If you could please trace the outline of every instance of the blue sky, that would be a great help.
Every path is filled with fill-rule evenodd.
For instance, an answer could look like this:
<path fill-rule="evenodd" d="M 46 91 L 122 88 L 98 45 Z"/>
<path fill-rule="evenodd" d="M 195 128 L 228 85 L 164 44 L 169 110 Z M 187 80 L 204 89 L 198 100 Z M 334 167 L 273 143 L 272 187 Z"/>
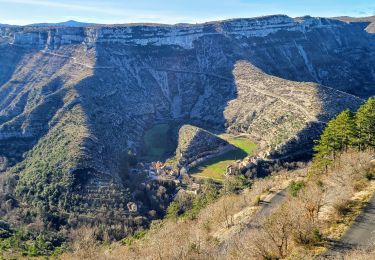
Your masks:
<path fill-rule="evenodd" d="M 147 22 L 166 23 L 174 23 L 187 22 L 192 23 L 242 17 L 252 17 L 273 14 L 286 14 L 293 17 L 307 15 L 329 17 L 342 15 L 355 16 L 366 16 L 375 15 L 375 0 L 62 0 L 58 1 L 46 0 L 0 0 L 0 23 L 6 23 L 22 25 L 39 22 L 59 22 L 69 20 L 77 20 L 86 22 L 111 23 Z"/>

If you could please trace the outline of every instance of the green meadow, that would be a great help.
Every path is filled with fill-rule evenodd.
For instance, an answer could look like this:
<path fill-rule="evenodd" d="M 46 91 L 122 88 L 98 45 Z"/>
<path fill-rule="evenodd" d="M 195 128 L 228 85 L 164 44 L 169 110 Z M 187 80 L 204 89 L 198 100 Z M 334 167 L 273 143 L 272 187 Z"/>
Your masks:
<path fill-rule="evenodd" d="M 255 143 L 250 140 L 249 138 L 241 136 L 236 137 L 227 135 L 219 136 L 226 140 L 234 146 L 236 147 L 235 149 L 227 152 L 221 155 L 208 159 L 204 161 L 200 164 L 190 170 L 191 174 L 197 177 L 207 178 L 211 178 L 217 180 L 222 180 L 225 174 L 226 168 L 231 164 L 238 160 L 242 159 L 251 154 L 256 147 Z"/>

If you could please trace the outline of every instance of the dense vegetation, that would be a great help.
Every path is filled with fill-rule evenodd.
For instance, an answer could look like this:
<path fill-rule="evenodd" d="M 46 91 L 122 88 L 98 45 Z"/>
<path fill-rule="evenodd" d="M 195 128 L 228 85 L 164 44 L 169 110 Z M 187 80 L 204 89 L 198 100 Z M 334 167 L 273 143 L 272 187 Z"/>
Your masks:
<path fill-rule="evenodd" d="M 0 175 L 0 220 L 4 220 L 4 224 L 0 231 L 0 257 L 3 253 L 8 257 L 21 254 L 26 256 L 49 255 L 53 254 L 67 243 L 72 232 L 82 227 L 96 227 L 95 238 L 99 241 L 110 241 L 119 240 L 141 228 L 148 225 L 148 219 L 160 218 L 164 215 L 170 200 L 170 193 L 174 193 L 174 185 L 153 182 L 142 186 L 133 179 L 123 178 L 127 185 L 110 181 L 107 186 L 102 186 L 98 192 L 91 193 L 90 187 L 87 183 L 89 171 L 76 169 L 77 165 L 80 165 L 82 136 L 89 136 L 84 126 L 84 117 L 77 108 L 73 113 L 67 115 L 44 137 L 29 151 L 24 161 L 14 167 L 6 174 Z M 142 203 L 143 207 L 138 212 L 128 213 L 127 204 L 130 200 L 129 189 L 120 189 L 124 187 L 131 188 L 135 198 Z M 47 246 L 42 247 L 42 240 Z"/>
<path fill-rule="evenodd" d="M 315 152 L 314 163 L 318 168 L 327 170 L 330 165 L 332 165 L 338 154 L 348 150 L 350 148 L 355 148 L 359 150 L 374 149 L 375 147 L 375 98 L 370 98 L 367 102 L 360 107 L 356 113 L 351 112 L 350 110 L 346 110 L 341 113 L 335 118 L 329 122 L 316 146 L 314 148 Z"/>
<path fill-rule="evenodd" d="M 182 190 L 176 196 L 173 202 L 169 206 L 167 210 L 166 218 L 175 220 L 182 219 L 189 219 L 193 220 L 197 218 L 201 210 L 218 199 L 219 198 L 228 194 L 233 194 L 238 192 L 249 186 L 248 180 L 243 176 L 230 176 L 232 177 L 227 177 L 223 183 L 217 183 L 211 179 L 205 179 L 201 185 L 201 191 L 197 194 L 191 194 Z"/>

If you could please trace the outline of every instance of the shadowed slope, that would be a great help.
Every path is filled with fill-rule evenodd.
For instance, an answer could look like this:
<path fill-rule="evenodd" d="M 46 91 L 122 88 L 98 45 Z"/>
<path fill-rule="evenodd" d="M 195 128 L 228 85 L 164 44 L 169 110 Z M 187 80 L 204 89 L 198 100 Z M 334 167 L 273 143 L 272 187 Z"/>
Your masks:
<path fill-rule="evenodd" d="M 293 151 L 297 151 L 302 147 L 301 153 L 306 152 L 306 148 L 312 147 L 312 142 L 327 121 L 345 108 L 355 109 L 361 104 L 362 100 L 354 96 L 313 83 L 295 82 L 268 75 L 246 61 L 238 61 L 235 66 L 233 72 L 238 93 L 238 97 L 230 102 L 224 112 L 226 118 L 228 122 L 228 131 L 235 133 L 248 133 L 256 140 L 260 141 L 262 146 L 268 146 L 268 151 L 277 150 L 282 153 Z M 290 147 L 284 145 L 290 142 Z"/>

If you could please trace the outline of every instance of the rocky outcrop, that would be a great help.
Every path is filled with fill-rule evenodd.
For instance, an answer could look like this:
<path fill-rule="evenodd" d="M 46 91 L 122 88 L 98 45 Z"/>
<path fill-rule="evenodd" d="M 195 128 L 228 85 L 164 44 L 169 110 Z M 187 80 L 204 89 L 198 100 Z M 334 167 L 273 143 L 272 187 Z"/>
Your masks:
<path fill-rule="evenodd" d="M 375 34 L 375 22 L 372 22 L 371 25 L 370 23 L 366 29 L 367 32 Z"/>
<path fill-rule="evenodd" d="M 192 163 L 200 159 L 219 152 L 225 146 L 229 146 L 230 144 L 224 140 L 213 134 L 203 129 L 193 126 L 189 125 L 185 125 L 180 128 L 179 132 L 178 145 L 176 151 L 176 158 L 180 167 L 188 167 Z"/>

